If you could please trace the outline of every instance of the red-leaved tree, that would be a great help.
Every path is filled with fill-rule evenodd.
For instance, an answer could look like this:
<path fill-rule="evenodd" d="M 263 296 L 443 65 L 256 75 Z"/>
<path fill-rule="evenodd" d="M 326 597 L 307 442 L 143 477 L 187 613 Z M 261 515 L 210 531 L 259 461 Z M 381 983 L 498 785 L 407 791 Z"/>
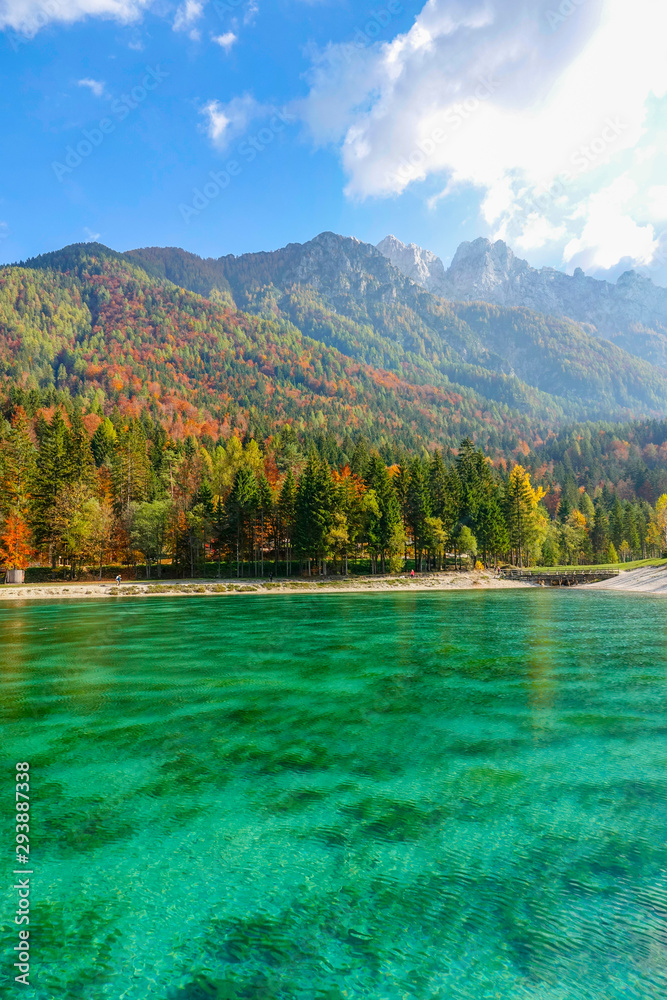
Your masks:
<path fill-rule="evenodd" d="M 11 513 L 6 519 L 0 538 L 0 559 L 6 570 L 24 570 L 28 568 L 30 560 L 35 554 L 31 544 L 31 533 L 26 521 L 18 514 Z"/>

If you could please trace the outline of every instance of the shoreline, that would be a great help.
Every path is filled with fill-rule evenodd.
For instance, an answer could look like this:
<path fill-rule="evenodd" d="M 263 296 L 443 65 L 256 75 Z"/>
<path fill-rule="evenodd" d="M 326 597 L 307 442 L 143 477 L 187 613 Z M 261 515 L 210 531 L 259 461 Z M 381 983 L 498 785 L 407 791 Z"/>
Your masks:
<path fill-rule="evenodd" d="M 621 571 L 618 576 L 612 579 L 588 585 L 586 589 L 593 589 L 626 593 L 646 594 L 656 596 L 667 596 L 667 568 L 664 564 L 657 566 L 648 566 L 628 571 Z"/>
<path fill-rule="evenodd" d="M 503 579 L 495 576 L 492 571 L 435 573 L 413 578 L 403 576 L 330 578 L 326 580 L 312 579 L 267 580 L 263 579 L 231 580 L 200 580 L 182 581 L 166 580 L 134 581 L 118 585 L 113 581 L 0 585 L 0 603 L 33 600 L 103 599 L 114 597 L 232 596 L 236 594 L 354 593 L 426 591 L 525 589 L 531 587 L 531 583 Z"/>

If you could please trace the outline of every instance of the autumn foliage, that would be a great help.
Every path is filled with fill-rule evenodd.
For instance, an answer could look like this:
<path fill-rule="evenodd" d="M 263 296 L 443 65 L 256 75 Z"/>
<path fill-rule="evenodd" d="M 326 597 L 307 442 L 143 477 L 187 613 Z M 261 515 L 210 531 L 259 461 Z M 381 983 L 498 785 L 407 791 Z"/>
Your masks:
<path fill-rule="evenodd" d="M 25 520 L 19 514 L 8 514 L 0 538 L 0 560 L 6 570 L 26 570 L 35 554 L 31 542 L 31 531 Z"/>

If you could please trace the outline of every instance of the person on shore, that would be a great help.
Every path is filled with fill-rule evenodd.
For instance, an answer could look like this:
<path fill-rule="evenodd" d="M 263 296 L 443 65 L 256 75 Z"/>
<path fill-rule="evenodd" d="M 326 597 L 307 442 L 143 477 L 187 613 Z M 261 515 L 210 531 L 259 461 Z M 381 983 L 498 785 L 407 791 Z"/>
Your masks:
<path fill-rule="evenodd" d="M 116 579 L 116 584 L 120 585 L 121 581 L 121 576 L 122 575 L 118 574 L 115 579 Z"/>
<path fill-rule="evenodd" d="M 415 576 L 415 571 L 416 570 L 412 569 L 410 574 L 411 578 L 414 578 Z"/>

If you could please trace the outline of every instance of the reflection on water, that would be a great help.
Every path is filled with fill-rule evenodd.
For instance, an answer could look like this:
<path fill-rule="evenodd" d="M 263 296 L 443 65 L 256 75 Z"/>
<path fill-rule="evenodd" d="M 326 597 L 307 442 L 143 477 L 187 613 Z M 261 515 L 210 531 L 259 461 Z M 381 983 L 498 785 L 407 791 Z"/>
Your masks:
<path fill-rule="evenodd" d="M 611 1000 L 667 997 L 666 605 L 659 599 L 601 593 L 516 592 L 199 599 L 0 607 L 0 706 L 4 747 L 9 759 L 31 761 L 35 879 L 31 926 L 36 1000 L 208 1000 L 482 1000 Z M 11 988 L 10 933 L 0 971 L 1 989 Z"/>

